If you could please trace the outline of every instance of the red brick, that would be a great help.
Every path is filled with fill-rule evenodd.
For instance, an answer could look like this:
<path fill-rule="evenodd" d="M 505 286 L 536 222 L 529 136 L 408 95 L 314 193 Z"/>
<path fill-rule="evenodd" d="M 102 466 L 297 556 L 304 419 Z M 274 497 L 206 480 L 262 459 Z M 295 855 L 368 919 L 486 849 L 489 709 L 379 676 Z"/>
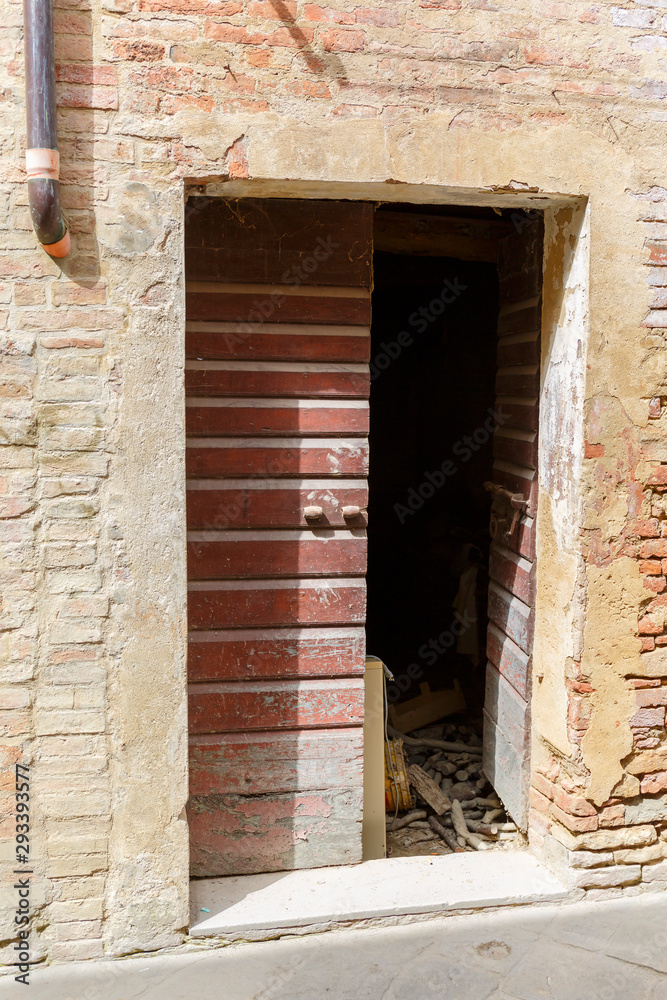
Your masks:
<path fill-rule="evenodd" d="M 142 41 L 115 41 L 113 46 L 114 50 L 114 54 L 117 58 L 130 61 L 156 61 L 162 59 L 165 54 L 165 47 L 159 44 Z"/>
<path fill-rule="evenodd" d="M 645 538 L 656 538 L 660 537 L 660 525 L 657 518 L 650 518 L 652 519 L 635 521 L 632 526 L 632 530 L 640 537 Z"/>
<path fill-rule="evenodd" d="M 621 803 L 603 808 L 599 814 L 599 826 L 605 828 L 610 828 L 623 826 L 625 822 L 625 807 Z"/>
<path fill-rule="evenodd" d="M 66 63 L 56 63 L 56 80 L 60 82 L 114 86 L 117 82 L 117 75 L 114 67 L 94 66 Z"/>
<path fill-rule="evenodd" d="M 227 163 L 230 179 L 245 179 L 249 177 L 247 153 L 247 142 L 243 137 L 236 140 L 229 149 L 227 156 Z"/>
<path fill-rule="evenodd" d="M 106 282 L 99 281 L 92 284 L 79 284 L 72 282 L 54 282 L 52 286 L 52 300 L 55 305 L 85 305 L 104 304 L 106 300 Z"/>
<path fill-rule="evenodd" d="M 332 116 L 343 118 L 373 118 L 377 116 L 378 112 L 377 108 L 367 105 L 342 104 L 335 107 L 332 112 Z"/>
<path fill-rule="evenodd" d="M 341 11 L 311 3 L 306 3 L 304 9 L 304 16 L 306 20 L 320 22 L 344 24 L 354 24 L 356 19 L 355 14 L 350 11 Z"/>
<path fill-rule="evenodd" d="M 641 792 L 647 794 L 657 793 L 667 790 L 667 771 L 663 771 L 647 775 L 641 780 Z"/>
<path fill-rule="evenodd" d="M 659 728 L 664 726 L 665 716 L 665 708 L 662 706 L 653 708 L 643 708 L 637 711 L 637 712 L 630 721 L 631 728 Z"/>
<path fill-rule="evenodd" d="M 394 10 L 386 8 L 382 9 L 376 8 L 356 8 L 354 12 L 357 24 L 379 26 L 397 27 L 401 21 L 398 12 Z"/>
<path fill-rule="evenodd" d="M 598 820 L 597 813 L 591 816 L 576 816 L 566 812 L 553 802 L 550 807 L 550 815 L 565 827 L 572 832 L 590 832 L 598 829 Z"/>
<path fill-rule="evenodd" d="M 640 556 L 642 559 L 659 558 L 663 558 L 667 557 L 667 539 L 653 539 L 642 544 L 640 551 Z"/>
<path fill-rule="evenodd" d="M 651 308 L 660 308 L 667 307 L 667 289 L 657 290 L 651 303 Z M 661 397 L 653 397 L 649 402 L 649 419 L 659 419 L 661 415 Z M 658 293 L 665 292 L 663 302 L 663 296 Z"/>
<path fill-rule="evenodd" d="M 652 577 L 646 578 L 643 582 L 643 587 L 657 594 L 661 594 L 667 587 L 667 582 L 664 577 Z"/>
<path fill-rule="evenodd" d="M 359 30 L 349 30 L 332 28 L 321 32 L 319 39 L 326 51 L 354 52 L 363 50 L 366 45 L 366 32 Z"/>
<path fill-rule="evenodd" d="M 636 703 L 639 708 L 647 707 L 667 706 L 667 687 L 659 686 L 661 687 L 653 688 L 640 689 L 636 691 Z"/>
<path fill-rule="evenodd" d="M 116 87 L 98 86 L 84 86 L 70 85 L 57 87 L 57 98 L 59 107 L 82 108 L 88 108 L 104 110 L 116 110 L 118 106 L 118 92 Z"/>
<path fill-rule="evenodd" d="M 656 645 L 656 646 L 661 647 L 667 645 L 667 635 L 663 635 L 658 637 L 654 640 Z"/>
<path fill-rule="evenodd" d="M 551 804 L 549 799 L 543 795 L 533 786 L 530 790 L 530 804 L 532 809 L 546 816 L 547 815 Z"/>
<path fill-rule="evenodd" d="M 657 560 L 644 560 L 640 561 L 639 566 L 640 574 L 651 576 L 660 576 L 663 572 L 663 564 L 665 560 L 661 561 L 656 559 Z"/>
<path fill-rule="evenodd" d="M 205 95 L 198 97 L 180 94 L 181 95 L 167 95 L 162 97 L 160 101 L 160 110 L 167 114 L 175 114 L 183 110 L 187 107 L 191 107 L 211 113 L 215 106 L 213 98 L 209 95 Z"/>
<path fill-rule="evenodd" d="M 603 457 L 605 454 L 605 446 L 601 444 L 592 444 L 585 442 L 584 458 Z"/>
<path fill-rule="evenodd" d="M 657 467 L 648 479 L 648 485 L 651 485 L 661 487 L 667 486 L 667 464 L 664 464 Z"/>
<path fill-rule="evenodd" d="M 78 36 L 92 34 L 92 21 L 89 14 L 55 8 L 54 13 L 54 33 L 59 34 L 64 33 Z"/>
<path fill-rule="evenodd" d="M 563 810 L 574 815 L 584 817 L 597 815 L 595 807 L 587 800 L 580 796 L 576 795 L 570 794 L 562 788 L 558 786 L 554 786 L 552 800 Z"/>
<path fill-rule="evenodd" d="M 568 710 L 568 721 L 570 726 L 577 730 L 583 730 L 587 729 L 590 719 L 591 711 L 590 699 L 574 695 L 569 699 Z"/>
<path fill-rule="evenodd" d="M 229 16 L 243 12 L 243 4 L 241 0 L 205 0 L 139 0 L 138 10 L 143 11 L 153 11 L 163 13 L 176 13 L 186 15 L 190 17 L 194 15 L 221 16 Z"/>
<path fill-rule="evenodd" d="M 662 622 L 656 622 L 651 619 L 650 616 L 645 616 L 638 622 L 638 635 L 650 635 L 654 636 L 662 633 L 664 626 Z"/>
<path fill-rule="evenodd" d="M 554 796 L 554 785 L 547 777 L 539 772 L 535 772 L 532 779 L 532 785 L 544 796 L 551 800 Z"/>
<path fill-rule="evenodd" d="M 39 341 L 40 345 L 46 349 L 60 349 L 73 348 L 86 349 L 103 348 L 105 344 L 105 337 L 54 337 L 42 336 Z"/>
<path fill-rule="evenodd" d="M 661 680 L 656 678 L 634 678 L 630 680 L 630 685 L 636 690 L 659 687 L 661 686 Z"/>

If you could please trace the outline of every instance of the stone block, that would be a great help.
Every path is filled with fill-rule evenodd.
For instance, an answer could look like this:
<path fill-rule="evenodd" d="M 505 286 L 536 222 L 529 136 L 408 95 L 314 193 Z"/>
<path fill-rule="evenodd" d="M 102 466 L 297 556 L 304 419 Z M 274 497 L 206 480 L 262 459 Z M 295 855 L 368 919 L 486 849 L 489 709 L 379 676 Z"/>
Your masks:
<path fill-rule="evenodd" d="M 634 865 L 622 865 L 577 871 L 573 871 L 571 878 L 571 884 L 579 888 L 609 888 L 632 884 L 640 882 L 642 877 L 642 869 L 640 864 Z"/>

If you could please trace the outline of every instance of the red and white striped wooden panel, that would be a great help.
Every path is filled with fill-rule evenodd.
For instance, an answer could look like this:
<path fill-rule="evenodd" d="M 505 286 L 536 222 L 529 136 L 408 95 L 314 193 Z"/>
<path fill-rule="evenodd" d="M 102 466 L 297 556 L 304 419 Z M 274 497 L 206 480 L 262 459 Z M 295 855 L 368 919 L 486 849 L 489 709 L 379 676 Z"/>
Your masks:
<path fill-rule="evenodd" d="M 187 518 L 189 528 L 228 528 L 291 527 L 306 526 L 304 508 L 311 505 L 323 507 L 322 525 L 336 527 L 349 524 L 342 515 L 343 506 L 352 505 L 364 508 L 369 503 L 366 479 L 267 479 L 190 479 L 187 484 Z"/>
<path fill-rule="evenodd" d="M 537 495 L 538 406 L 539 392 L 543 224 L 540 216 L 502 241 L 499 259 L 500 301 L 496 410 L 499 426 L 494 435 L 493 481 L 528 499 L 528 505 L 512 535 L 504 537 L 502 527 L 490 550 L 489 623 L 487 635 L 487 684 L 485 706 L 484 769 L 518 825 L 525 830 L 527 825 L 530 770 L 529 753 L 529 713 L 535 585 L 535 549 L 534 530 Z M 515 512 L 499 497 L 492 505 L 508 528 Z"/>
<path fill-rule="evenodd" d="M 313 678 L 343 676 L 363 676 L 365 661 L 365 633 L 362 627 L 347 626 L 340 628 L 333 627 L 225 629 L 193 631 L 190 636 L 188 669 L 190 682 L 204 681 L 249 680 L 276 678 Z"/>
<path fill-rule="evenodd" d="M 333 325 L 262 323 L 263 324 L 207 321 L 189 321 L 186 326 L 187 332 L 187 357 L 200 360 L 211 359 L 235 359 L 241 351 L 244 357 L 268 360 L 297 360 L 305 357 L 319 361 L 364 362 L 369 360 L 369 348 L 366 325 Z"/>
<path fill-rule="evenodd" d="M 307 576 L 363 575 L 366 569 L 367 547 L 365 529 L 345 529 L 314 528 L 303 530 L 266 531 L 224 531 L 208 530 L 188 532 L 188 563 L 190 579 L 225 579 L 298 577 Z"/>
<path fill-rule="evenodd" d="M 356 840 L 349 832 L 359 826 L 363 772 L 363 731 L 359 726 L 333 730 L 302 730 L 195 735 L 191 737 L 189 822 L 191 827 L 193 875 L 207 875 L 213 866 L 224 875 L 255 871 L 259 867 L 278 869 L 354 862 L 358 852 Z"/>
<path fill-rule="evenodd" d="M 190 685 L 189 694 L 190 733 L 222 733 L 232 731 L 247 732 L 253 730 L 286 729 L 295 730 L 363 724 L 364 681 L 360 678 L 337 677 L 313 680 L 274 680 L 203 684 L 197 683 Z"/>
<path fill-rule="evenodd" d="M 364 204 L 268 201 L 208 202 L 186 234 L 186 384 L 190 714 L 192 798 L 189 806 L 194 874 L 219 875 L 359 860 L 361 805 L 360 737 L 363 718 L 363 690 L 366 544 L 365 517 L 343 518 L 343 506 L 367 506 L 369 357 L 372 209 Z M 305 735 L 314 728 L 328 731 L 329 769 L 301 766 Z M 229 779 L 229 762 L 241 744 L 252 750 L 253 790 Z M 296 784 L 273 783 L 278 745 L 283 773 L 302 776 Z M 321 506 L 322 520 L 307 523 L 303 508 Z M 318 828 L 321 810 L 329 817 L 325 833 Z M 349 752 L 349 733 L 355 734 L 354 767 Z M 345 734 L 338 748 L 331 727 Z M 212 741 L 204 761 L 201 739 Z"/>
<path fill-rule="evenodd" d="M 286 476 L 366 476 L 368 471 L 368 444 L 366 438 L 248 438 L 207 437 L 187 439 L 186 467 L 188 477 L 201 477 Z"/>
<path fill-rule="evenodd" d="M 367 434 L 369 427 L 369 410 L 366 400 L 288 399 L 273 398 L 187 397 L 186 401 L 187 433 L 193 436 L 247 436 L 326 437 Z"/>

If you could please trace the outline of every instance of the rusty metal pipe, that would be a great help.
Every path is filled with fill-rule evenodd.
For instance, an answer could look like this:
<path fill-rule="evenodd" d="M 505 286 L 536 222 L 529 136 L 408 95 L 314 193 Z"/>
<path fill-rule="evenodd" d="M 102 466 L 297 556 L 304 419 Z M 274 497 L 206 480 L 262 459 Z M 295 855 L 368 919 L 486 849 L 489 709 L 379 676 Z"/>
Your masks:
<path fill-rule="evenodd" d="M 59 157 L 57 142 L 53 9 L 52 0 L 24 0 L 24 27 L 27 135 L 26 168 L 31 219 L 38 239 L 48 253 L 55 257 L 65 257 L 70 249 L 70 236 L 60 206 Z"/>

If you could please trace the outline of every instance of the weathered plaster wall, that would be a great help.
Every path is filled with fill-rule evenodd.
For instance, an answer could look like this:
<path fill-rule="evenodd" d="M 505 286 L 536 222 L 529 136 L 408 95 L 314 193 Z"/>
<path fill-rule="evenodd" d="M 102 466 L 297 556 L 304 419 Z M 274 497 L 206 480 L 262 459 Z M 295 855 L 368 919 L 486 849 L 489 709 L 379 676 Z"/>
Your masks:
<path fill-rule="evenodd" d="M 5 329 L 2 339 L 0 485 L 2 572 L 0 712 L 5 776 L 16 758 L 33 762 L 35 954 L 64 960 L 174 943 L 186 922 L 187 869 L 184 640 L 185 613 L 182 349 L 183 183 L 219 179 L 218 193 L 285 193 L 562 208 L 586 198 L 590 220 L 585 447 L 568 551 L 557 544 L 564 519 L 560 495 L 546 489 L 540 515 L 541 545 L 564 570 L 556 587 L 541 590 L 542 614 L 557 605 L 568 639 L 542 637 L 542 665 L 559 713 L 568 697 L 567 729 L 544 722 L 535 749 L 533 844 L 554 862 L 575 865 L 583 887 L 664 883 L 667 774 L 664 721 L 667 686 L 666 580 L 667 390 L 663 332 L 667 323 L 667 190 L 661 186 L 666 135 L 665 16 L 661 4 L 516 0 L 399 0 L 327 7 L 291 0 L 56 0 L 62 178 L 75 249 L 61 267 L 36 247 L 25 205 L 21 5 L 0 0 L 2 50 L 0 308 Z M 9 814 L 2 860 L 9 883 L 13 822 Z M 14 891 L 5 888 L 2 907 L 14 908 Z"/>

